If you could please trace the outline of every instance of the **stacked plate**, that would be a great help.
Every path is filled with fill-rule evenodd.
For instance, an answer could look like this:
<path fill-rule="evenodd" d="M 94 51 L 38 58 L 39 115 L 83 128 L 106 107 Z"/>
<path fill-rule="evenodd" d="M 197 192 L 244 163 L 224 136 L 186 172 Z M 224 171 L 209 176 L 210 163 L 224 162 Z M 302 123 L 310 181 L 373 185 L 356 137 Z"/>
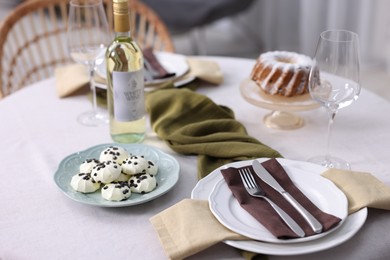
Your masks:
<path fill-rule="evenodd" d="M 184 55 L 177 54 L 165 52 L 155 52 L 155 56 L 163 67 L 170 73 L 174 73 L 176 75 L 171 77 L 160 79 L 155 79 L 151 81 L 146 81 L 145 84 L 147 86 L 154 86 L 168 81 L 177 79 L 181 77 L 189 71 L 189 66 Z M 97 61 L 96 72 L 101 78 L 105 79 L 107 78 L 106 73 L 106 63 L 104 59 Z"/>
<path fill-rule="evenodd" d="M 211 211 L 221 224 L 233 231 L 249 238 L 249 240 L 241 241 L 226 240 L 225 243 L 234 247 L 257 253 L 273 255 L 294 255 L 310 253 L 327 249 L 333 247 L 346 241 L 350 238 L 359 230 L 366 220 L 367 214 L 367 209 L 365 208 L 351 215 L 347 215 L 348 209 L 347 200 L 343 192 L 336 187 L 331 181 L 319 175 L 327 169 L 321 166 L 306 162 L 302 162 L 283 159 L 277 159 L 284 168 L 296 186 L 315 204 L 323 211 L 336 216 L 342 219 L 338 226 L 326 232 L 308 237 L 286 240 L 279 239 L 275 237 L 263 226 L 241 207 L 232 194 L 223 177 L 219 169 L 230 167 L 241 167 L 251 165 L 253 161 L 244 161 L 232 163 L 215 170 L 198 182 L 192 192 L 192 199 L 199 199 L 208 200 Z M 260 162 L 267 160 L 267 158 L 260 158 Z"/>

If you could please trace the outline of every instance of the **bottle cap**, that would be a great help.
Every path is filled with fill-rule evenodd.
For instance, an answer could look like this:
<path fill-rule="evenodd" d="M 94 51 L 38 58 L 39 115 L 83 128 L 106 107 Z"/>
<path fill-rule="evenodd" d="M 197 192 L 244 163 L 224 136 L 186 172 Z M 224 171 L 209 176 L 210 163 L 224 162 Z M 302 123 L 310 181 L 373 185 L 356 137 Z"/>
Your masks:
<path fill-rule="evenodd" d="M 130 31 L 130 22 L 129 15 L 128 0 L 113 0 L 113 5 L 114 23 L 115 31 L 118 32 L 125 32 Z"/>
<path fill-rule="evenodd" d="M 128 0 L 113 0 L 113 9 L 114 15 L 128 15 Z"/>

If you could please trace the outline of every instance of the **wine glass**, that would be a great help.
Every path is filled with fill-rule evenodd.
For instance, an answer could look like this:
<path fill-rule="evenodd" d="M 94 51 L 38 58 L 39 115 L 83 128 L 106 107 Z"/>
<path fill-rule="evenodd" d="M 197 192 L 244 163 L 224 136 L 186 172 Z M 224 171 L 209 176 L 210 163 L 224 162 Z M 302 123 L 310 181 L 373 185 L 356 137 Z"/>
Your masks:
<path fill-rule="evenodd" d="M 102 0 L 71 0 L 69 12 L 67 34 L 67 47 L 72 59 L 79 63 L 86 65 L 89 71 L 90 82 L 90 86 L 92 93 L 92 111 L 88 111 L 83 113 L 78 117 L 78 121 L 82 124 L 88 126 L 96 126 L 108 123 L 108 113 L 97 107 L 96 89 L 94 79 L 94 74 L 96 62 L 99 59 L 103 59 L 105 54 L 106 48 L 110 41 L 110 37 L 107 20 L 103 5 Z"/>
<path fill-rule="evenodd" d="M 361 87 L 359 81 L 359 50 L 358 35 L 354 32 L 343 30 L 329 30 L 321 32 L 309 78 L 309 90 L 312 98 L 321 104 L 327 110 L 329 117 L 327 144 L 327 148 L 325 156 L 319 156 L 309 159 L 309 161 L 322 165 L 328 168 L 350 169 L 350 164 L 344 160 L 331 156 L 330 151 L 330 142 L 333 122 L 339 109 L 348 106 L 359 97 Z"/>

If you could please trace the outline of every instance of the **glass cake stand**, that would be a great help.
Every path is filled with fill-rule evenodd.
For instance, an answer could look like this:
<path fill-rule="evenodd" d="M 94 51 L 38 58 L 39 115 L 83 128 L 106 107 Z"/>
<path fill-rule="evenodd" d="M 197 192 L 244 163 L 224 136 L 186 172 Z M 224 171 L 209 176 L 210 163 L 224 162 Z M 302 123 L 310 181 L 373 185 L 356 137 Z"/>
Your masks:
<path fill-rule="evenodd" d="M 245 100 L 251 104 L 259 107 L 271 110 L 271 112 L 264 116 L 263 120 L 265 125 L 270 128 L 281 129 L 294 129 L 302 127 L 304 124 L 304 119 L 292 112 L 304 111 L 318 108 L 320 105 L 311 98 L 309 93 L 300 96 L 292 97 L 286 97 L 271 95 L 264 92 L 255 82 L 248 78 L 240 83 L 240 91 Z"/>

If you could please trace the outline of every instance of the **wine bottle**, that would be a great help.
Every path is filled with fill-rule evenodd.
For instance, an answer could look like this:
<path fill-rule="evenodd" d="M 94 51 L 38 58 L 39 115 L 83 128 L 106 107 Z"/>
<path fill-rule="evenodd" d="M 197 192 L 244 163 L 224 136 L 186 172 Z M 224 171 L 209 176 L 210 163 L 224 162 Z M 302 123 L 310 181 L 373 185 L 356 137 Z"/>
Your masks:
<path fill-rule="evenodd" d="M 134 40 L 132 39 L 130 29 L 130 20 L 128 4 L 128 0 L 113 0 L 113 8 L 115 37 L 113 41 L 109 46 L 106 53 L 107 75 L 107 100 L 109 113 L 110 129 L 110 135 L 115 142 L 128 143 L 135 143 L 140 142 L 144 139 L 146 130 L 144 90 L 143 57 L 142 51 Z"/>

